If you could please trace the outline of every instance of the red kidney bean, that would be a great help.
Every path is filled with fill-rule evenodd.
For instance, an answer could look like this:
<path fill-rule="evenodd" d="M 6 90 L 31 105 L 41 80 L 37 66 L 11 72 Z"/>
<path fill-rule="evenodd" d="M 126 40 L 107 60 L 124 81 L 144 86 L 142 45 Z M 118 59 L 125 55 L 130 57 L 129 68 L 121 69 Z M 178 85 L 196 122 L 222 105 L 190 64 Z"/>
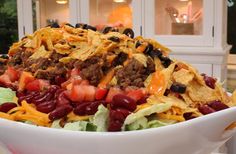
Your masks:
<path fill-rule="evenodd" d="M 57 98 L 55 94 L 54 98 L 56 99 L 57 105 L 58 106 L 69 104 L 70 104 L 69 98 L 68 100 L 65 93 L 64 92 L 64 91 L 61 91 L 57 96 Z"/>
<path fill-rule="evenodd" d="M 55 79 L 55 84 L 60 85 L 67 80 L 65 78 L 60 76 L 56 76 Z"/>
<path fill-rule="evenodd" d="M 60 87 L 56 85 L 51 85 L 49 89 L 48 88 L 48 92 L 54 93 L 60 89 Z"/>
<path fill-rule="evenodd" d="M 205 115 L 208 114 L 215 112 L 216 111 L 207 105 L 203 105 L 198 108 L 198 109 L 201 113 Z"/>
<path fill-rule="evenodd" d="M 89 102 L 85 102 L 78 104 L 74 109 L 74 111 L 73 109 L 74 114 L 79 115 L 81 116 L 86 115 L 85 108 L 86 110 L 86 108 L 89 104 Z"/>
<path fill-rule="evenodd" d="M 208 105 L 209 106 L 215 110 L 218 111 L 223 110 L 229 108 L 226 104 L 222 103 L 221 101 L 215 100 L 216 101 L 209 102 Z"/>
<path fill-rule="evenodd" d="M 106 106 L 106 102 L 104 101 L 95 101 L 91 102 L 86 102 L 80 103 L 75 107 L 73 112 L 78 115 L 92 115 L 96 113 L 98 109 L 98 107 L 100 104 L 104 104 L 102 105 Z"/>
<path fill-rule="evenodd" d="M 67 115 L 67 114 L 73 110 L 73 108 L 69 105 L 63 105 L 65 106 L 60 106 L 58 107 L 49 114 L 49 119 L 53 121 L 54 120 L 56 120 L 62 118 Z"/>
<path fill-rule="evenodd" d="M 7 102 L 0 105 L 0 112 L 2 112 L 6 113 L 15 107 L 16 107 L 18 106 L 14 103 L 10 102 Z"/>
<path fill-rule="evenodd" d="M 41 103 L 47 101 L 51 100 L 54 96 L 53 95 L 52 93 L 46 92 L 41 94 L 39 94 L 41 95 L 36 98 L 36 96 L 33 101 L 33 102 L 36 106 Z"/>
<path fill-rule="evenodd" d="M 186 120 L 190 120 L 195 118 L 197 117 L 193 116 L 191 112 L 187 112 L 189 113 L 184 113 L 183 116 L 185 119 Z"/>
<path fill-rule="evenodd" d="M 215 79 L 204 74 L 202 74 L 203 77 L 206 85 L 211 88 L 214 89 L 215 87 L 216 79 Z"/>
<path fill-rule="evenodd" d="M 139 99 L 136 103 L 138 105 L 139 105 L 143 104 L 147 102 L 147 98 L 150 97 L 146 95 L 146 96 L 143 97 Z"/>
<path fill-rule="evenodd" d="M 111 109 L 109 115 L 108 131 L 120 131 L 122 126 L 124 122 L 126 117 L 131 113 L 130 111 L 125 109 L 119 109 L 121 108 L 114 110 Z"/>
<path fill-rule="evenodd" d="M 108 127 L 108 131 L 113 132 L 117 131 L 121 131 L 121 126 L 122 128 L 123 123 L 119 122 L 121 121 L 115 120 L 111 122 L 110 122 Z"/>
<path fill-rule="evenodd" d="M 136 100 L 134 100 L 131 98 L 125 95 L 121 94 L 116 94 L 118 95 L 113 96 L 112 101 L 110 104 L 111 104 L 111 108 L 113 109 L 120 108 L 128 109 L 130 111 L 134 111 L 136 109 L 137 105 L 135 101 Z"/>
<path fill-rule="evenodd" d="M 48 113 L 52 111 L 56 108 L 56 102 L 53 100 L 49 100 L 51 101 L 46 101 L 36 106 L 36 109 L 41 112 L 46 113 Z"/>

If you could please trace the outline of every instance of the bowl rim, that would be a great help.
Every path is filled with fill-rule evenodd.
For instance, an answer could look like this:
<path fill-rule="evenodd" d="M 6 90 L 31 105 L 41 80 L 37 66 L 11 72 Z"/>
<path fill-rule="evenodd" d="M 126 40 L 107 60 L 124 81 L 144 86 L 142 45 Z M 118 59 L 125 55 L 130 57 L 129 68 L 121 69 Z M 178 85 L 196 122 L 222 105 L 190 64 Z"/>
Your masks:
<path fill-rule="evenodd" d="M 138 135 L 136 134 L 142 135 L 148 133 L 148 132 L 151 133 L 159 131 L 159 132 L 169 130 L 167 129 L 172 129 L 175 127 L 181 128 L 184 127 L 191 127 L 191 125 L 199 122 L 199 121 L 203 123 L 205 121 L 207 121 L 212 118 L 219 117 L 220 117 L 229 112 L 236 112 L 236 106 L 232 107 L 229 108 L 206 115 L 189 120 L 165 126 L 155 128 L 151 128 L 140 130 L 127 131 L 113 132 L 105 132 L 85 131 L 77 131 L 61 129 L 45 127 L 41 126 L 37 126 L 9 120 L 1 118 L 0 119 L 0 123 L 1 123 L 0 127 L 2 127 L 5 125 L 7 125 L 17 129 L 23 129 L 33 131 L 31 130 L 48 133 L 55 134 L 62 133 L 60 134 L 82 135 L 91 136 L 89 135 L 96 136 L 115 136 L 134 135 Z M 236 122 L 236 117 L 235 120 Z"/>

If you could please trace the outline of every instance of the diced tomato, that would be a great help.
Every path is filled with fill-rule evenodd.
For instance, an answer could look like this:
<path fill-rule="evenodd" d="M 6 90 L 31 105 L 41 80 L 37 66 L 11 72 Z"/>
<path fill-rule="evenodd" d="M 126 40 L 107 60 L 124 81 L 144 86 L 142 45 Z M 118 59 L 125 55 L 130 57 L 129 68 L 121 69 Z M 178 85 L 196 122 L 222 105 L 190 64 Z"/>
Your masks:
<path fill-rule="evenodd" d="M 39 80 L 35 80 L 31 82 L 30 81 L 27 85 L 26 83 L 25 89 L 29 90 L 30 91 L 40 91 L 40 84 Z"/>
<path fill-rule="evenodd" d="M 85 96 L 85 90 L 79 85 L 73 85 L 71 91 L 69 95 L 69 99 L 73 100 L 71 101 L 82 102 L 84 100 Z"/>
<path fill-rule="evenodd" d="M 73 101 L 77 102 L 88 101 L 94 101 L 95 99 L 96 88 L 94 86 L 88 85 L 73 85 L 70 93 L 68 97 Z"/>
<path fill-rule="evenodd" d="M 26 85 L 30 82 L 34 81 L 35 79 L 33 76 L 30 72 L 22 72 L 20 77 L 19 84 L 19 91 L 20 91 L 24 90 Z"/>
<path fill-rule="evenodd" d="M 6 74 L 4 74 L 0 76 L 0 85 L 3 86 L 7 86 L 11 85 L 12 82 L 11 81 L 8 75 Z"/>
<path fill-rule="evenodd" d="M 19 78 L 19 72 L 15 69 L 12 67 L 8 66 L 8 67 L 5 73 L 7 74 L 12 82 L 17 81 Z"/>
<path fill-rule="evenodd" d="M 84 87 L 85 95 L 84 101 L 94 101 L 95 99 L 96 88 L 93 86 L 88 86 L 82 85 L 80 86 Z"/>
<path fill-rule="evenodd" d="M 82 80 L 80 84 L 81 85 L 89 85 L 89 81 L 87 80 Z"/>
<path fill-rule="evenodd" d="M 141 89 L 134 89 L 136 90 L 131 90 L 127 93 L 127 97 L 128 96 L 135 100 L 135 101 L 139 101 L 138 100 L 145 96 L 145 92 Z"/>
<path fill-rule="evenodd" d="M 121 89 L 115 87 L 111 87 L 113 88 L 110 88 L 106 97 L 106 102 L 111 102 L 113 97 L 114 96 L 118 94 L 122 94 L 123 93 Z"/>
<path fill-rule="evenodd" d="M 33 81 L 26 84 L 25 89 L 32 91 L 39 91 L 47 87 L 49 87 L 50 84 L 49 83 L 47 80 L 37 79 L 33 80 Z"/>
<path fill-rule="evenodd" d="M 104 99 L 107 94 L 108 90 L 103 88 L 98 88 L 96 91 L 96 92 L 95 96 L 96 100 L 100 100 Z"/>

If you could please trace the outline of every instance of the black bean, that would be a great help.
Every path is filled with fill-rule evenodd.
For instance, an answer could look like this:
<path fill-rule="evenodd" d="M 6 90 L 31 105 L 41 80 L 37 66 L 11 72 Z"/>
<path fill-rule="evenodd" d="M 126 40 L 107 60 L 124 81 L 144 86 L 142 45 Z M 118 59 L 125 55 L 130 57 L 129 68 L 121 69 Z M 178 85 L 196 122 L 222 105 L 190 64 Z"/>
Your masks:
<path fill-rule="evenodd" d="M 111 41 L 119 43 L 120 41 L 120 39 L 118 37 L 114 36 L 111 37 L 107 39 L 110 40 L 111 40 Z"/>
<path fill-rule="evenodd" d="M 123 35 L 124 34 L 131 38 L 134 38 L 134 32 L 131 28 L 127 28 L 123 31 Z"/>
<path fill-rule="evenodd" d="M 186 89 L 186 86 L 183 84 L 179 83 L 175 82 L 177 83 L 173 83 L 170 88 L 170 89 L 172 92 L 181 93 L 185 93 Z"/>

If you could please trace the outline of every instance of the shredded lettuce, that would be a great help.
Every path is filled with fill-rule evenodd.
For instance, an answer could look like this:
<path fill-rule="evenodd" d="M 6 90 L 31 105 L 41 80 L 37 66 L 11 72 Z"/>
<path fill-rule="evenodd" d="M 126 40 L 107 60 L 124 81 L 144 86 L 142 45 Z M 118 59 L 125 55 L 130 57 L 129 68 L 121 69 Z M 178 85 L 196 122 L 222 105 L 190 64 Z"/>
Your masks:
<path fill-rule="evenodd" d="M 60 120 L 62 119 L 57 119 L 59 120 L 54 120 L 52 123 L 51 128 L 55 128 L 60 129 L 62 128 L 59 123 L 60 123 Z"/>
<path fill-rule="evenodd" d="M 172 120 L 152 120 L 148 122 L 148 128 L 154 128 L 168 125 L 176 123 L 176 121 Z"/>
<path fill-rule="evenodd" d="M 9 88 L 6 88 L 0 87 L 0 105 L 6 102 L 15 102 L 15 100 L 14 100 L 16 97 L 16 93 Z"/>
<path fill-rule="evenodd" d="M 87 126 L 88 122 L 86 121 L 78 121 L 74 122 L 66 123 L 63 129 L 67 130 L 78 131 L 86 131 Z"/>
<path fill-rule="evenodd" d="M 164 112 L 170 109 L 171 107 L 171 103 L 163 103 L 159 104 L 154 104 L 151 106 L 138 111 L 136 113 L 132 113 L 128 116 L 126 118 L 124 122 L 124 125 L 128 125 L 134 122 L 143 117 L 148 116 L 154 113 L 159 113 Z"/>
<path fill-rule="evenodd" d="M 92 117 L 91 121 L 97 128 L 96 131 L 100 132 L 104 132 L 107 131 L 108 123 L 109 114 L 109 110 L 101 104 L 100 106 L 99 104 L 98 110 L 95 114 L 93 118 Z"/>
<path fill-rule="evenodd" d="M 148 121 L 146 117 L 140 117 L 142 118 L 138 119 L 134 122 L 126 126 L 125 125 L 125 130 L 130 131 L 135 130 L 139 130 L 148 128 Z"/>

